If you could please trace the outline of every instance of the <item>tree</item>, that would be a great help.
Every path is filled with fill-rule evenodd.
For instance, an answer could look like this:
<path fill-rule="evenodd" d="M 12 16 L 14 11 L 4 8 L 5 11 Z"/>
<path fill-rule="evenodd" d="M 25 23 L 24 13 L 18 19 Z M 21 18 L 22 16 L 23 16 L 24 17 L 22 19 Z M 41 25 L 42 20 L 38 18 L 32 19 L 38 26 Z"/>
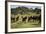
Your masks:
<path fill-rule="evenodd" d="M 41 9 L 35 8 L 34 11 L 35 12 L 38 14 L 42 13 L 41 12 Z"/>

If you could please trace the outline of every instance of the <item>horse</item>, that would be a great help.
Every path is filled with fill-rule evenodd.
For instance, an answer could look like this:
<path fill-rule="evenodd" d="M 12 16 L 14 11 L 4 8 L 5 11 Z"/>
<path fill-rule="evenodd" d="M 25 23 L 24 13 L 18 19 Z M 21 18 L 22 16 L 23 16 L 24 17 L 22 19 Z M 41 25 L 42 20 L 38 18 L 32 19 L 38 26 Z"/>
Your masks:
<path fill-rule="evenodd" d="M 15 22 L 15 18 L 11 17 L 11 22 Z"/>
<path fill-rule="evenodd" d="M 16 21 L 20 20 L 19 19 L 19 15 L 17 18 L 16 16 Z"/>
<path fill-rule="evenodd" d="M 29 21 L 33 18 L 32 17 L 33 16 L 28 17 L 28 21 Z"/>
<path fill-rule="evenodd" d="M 41 15 L 37 16 L 32 16 L 33 21 L 38 20 L 39 20 L 40 23 L 41 19 Z"/>
<path fill-rule="evenodd" d="M 27 17 L 25 17 L 21 20 L 23 21 L 26 21 Z"/>

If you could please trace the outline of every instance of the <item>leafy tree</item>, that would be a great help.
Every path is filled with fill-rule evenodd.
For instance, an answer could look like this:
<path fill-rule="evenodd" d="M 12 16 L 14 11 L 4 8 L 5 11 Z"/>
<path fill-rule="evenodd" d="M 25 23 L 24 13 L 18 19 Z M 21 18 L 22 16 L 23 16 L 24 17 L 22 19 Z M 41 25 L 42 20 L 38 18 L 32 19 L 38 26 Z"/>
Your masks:
<path fill-rule="evenodd" d="M 40 14 L 41 13 L 41 9 L 36 8 L 34 9 L 30 8 L 30 9 L 26 7 L 22 6 L 22 7 L 13 8 L 11 9 L 11 13 L 16 15 L 17 14 L 24 14 L 35 13 Z"/>

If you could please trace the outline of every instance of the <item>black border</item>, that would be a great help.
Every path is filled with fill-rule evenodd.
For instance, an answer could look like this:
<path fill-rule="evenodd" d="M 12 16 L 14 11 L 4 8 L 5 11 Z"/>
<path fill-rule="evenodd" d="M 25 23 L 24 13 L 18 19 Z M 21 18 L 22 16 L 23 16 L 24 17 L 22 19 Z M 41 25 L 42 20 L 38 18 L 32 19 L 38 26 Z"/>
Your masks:
<path fill-rule="evenodd" d="M 33 2 L 21 1 L 5 1 L 5 33 L 20 33 L 31 32 L 40 32 L 45 31 L 45 3 L 43 2 Z M 8 2 L 15 2 L 26 3 L 30 3 L 39 4 L 43 4 L 44 6 L 44 10 L 43 8 L 44 12 L 44 29 L 43 30 L 39 30 L 31 31 L 26 31 L 14 32 L 8 32 L 7 25 L 7 8 L 8 10 L 7 5 Z"/>

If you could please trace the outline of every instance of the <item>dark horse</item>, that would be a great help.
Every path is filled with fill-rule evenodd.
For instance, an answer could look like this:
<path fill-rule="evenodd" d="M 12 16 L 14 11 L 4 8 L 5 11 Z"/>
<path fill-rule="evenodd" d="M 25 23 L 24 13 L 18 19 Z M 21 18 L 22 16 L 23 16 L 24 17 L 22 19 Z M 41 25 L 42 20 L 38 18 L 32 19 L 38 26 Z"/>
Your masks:
<path fill-rule="evenodd" d="M 15 22 L 15 18 L 11 17 L 11 22 Z"/>
<path fill-rule="evenodd" d="M 37 16 L 32 16 L 33 21 L 37 19 L 39 17 Z"/>
<path fill-rule="evenodd" d="M 16 16 L 16 21 L 20 20 L 19 19 L 19 15 L 17 18 Z"/>
<path fill-rule="evenodd" d="M 29 21 L 33 19 L 33 21 L 37 19 L 39 17 L 35 16 L 31 16 L 28 18 L 28 22 Z"/>
<path fill-rule="evenodd" d="M 40 24 L 41 22 L 41 14 L 38 18 L 39 22 Z"/>
<path fill-rule="evenodd" d="M 37 16 L 33 16 L 32 18 L 34 22 L 34 20 L 39 20 L 40 23 L 41 21 L 41 15 Z"/>
<path fill-rule="evenodd" d="M 29 22 L 32 18 L 32 17 L 31 15 L 28 19 Z"/>
<path fill-rule="evenodd" d="M 26 21 L 27 17 L 25 17 L 21 20 L 23 21 Z"/>

